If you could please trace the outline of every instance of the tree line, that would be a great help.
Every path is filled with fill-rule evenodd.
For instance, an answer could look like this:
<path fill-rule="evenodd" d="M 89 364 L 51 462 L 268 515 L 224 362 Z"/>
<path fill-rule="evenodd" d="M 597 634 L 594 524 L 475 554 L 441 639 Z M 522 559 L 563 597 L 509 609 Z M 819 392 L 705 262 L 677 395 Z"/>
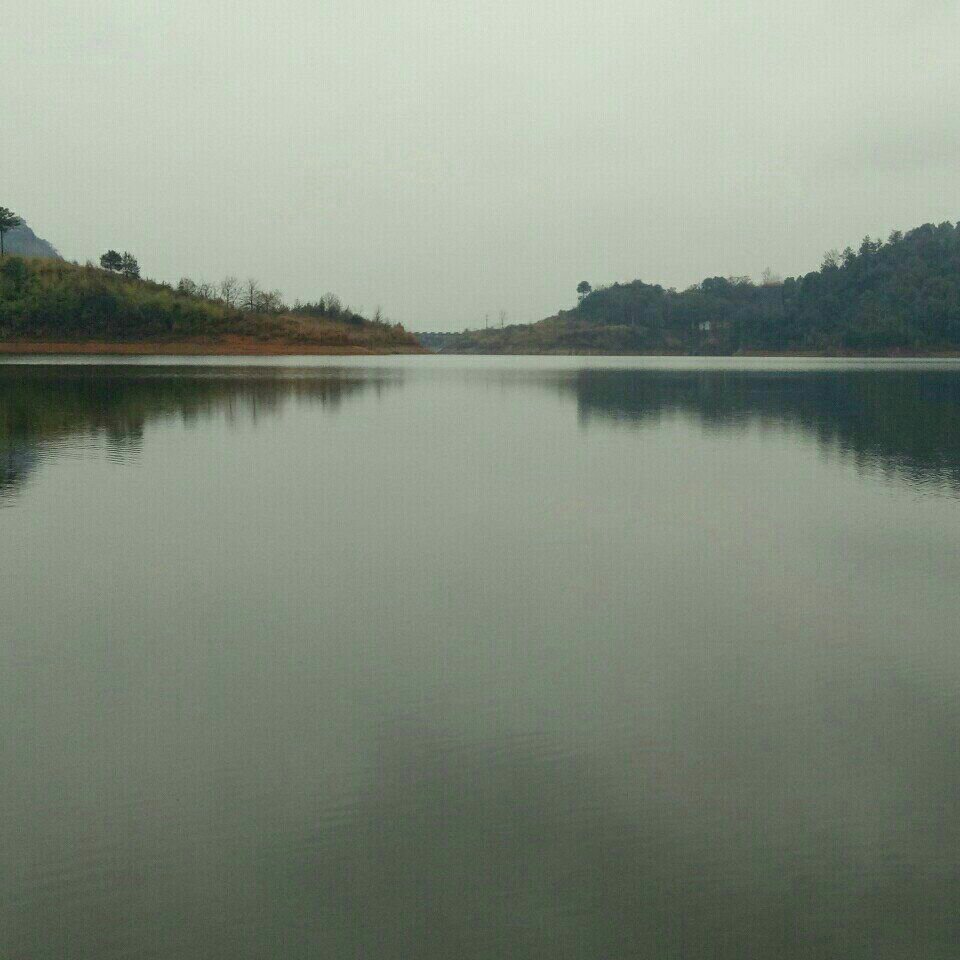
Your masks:
<path fill-rule="evenodd" d="M 286 308 L 277 296 L 265 296 L 256 282 L 219 285 L 216 290 L 193 289 L 188 281 L 175 286 L 131 277 L 120 271 L 58 260 L 7 255 L 0 262 L 0 339 L 52 340 L 158 341 L 200 338 L 214 340 L 233 335 L 257 340 L 343 347 L 357 346 L 371 349 L 416 348 L 416 340 L 398 324 L 390 324 L 378 316 L 368 322 L 343 306 L 335 296 L 323 297 L 319 302 Z"/>
<path fill-rule="evenodd" d="M 279 290 L 265 288 L 255 279 L 240 280 L 235 276 L 229 275 L 219 282 L 195 281 L 187 277 L 181 278 L 175 286 L 148 281 L 156 287 L 169 289 L 185 298 L 194 298 L 235 311 L 252 314 L 275 315 L 289 314 L 328 320 L 355 326 L 372 323 L 385 327 L 396 327 L 384 317 L 381 308 L 377 307 L 372 318 L 368 319 L 360 312 L 347 307 L 335 293 L 326 293 L 315 301 L 287 303 Z M 100 270 L 131 280 L 141 280 L 140 264 L 133 254 L 110 249 L 99 257 Z M 8 232 L 25 222 L 6 207 L 0 207 L 0 256 L 4 256 L 4 239 Z M 8 270 L 8 286 L 22 284 L 27 274 L 24 266 L 10 266 Z"/>
<path fill-rule="evenodd" d="M 260 314 L 285 314 L 322 319 L 359 326 L 367 322 L 384 326 L 391 326 L 379 306 L 369 318 L 345 305 L 337 294 L 327 292 L 315 301 L 305 301 L 296 300 L 291 304 L 286 302 L 282 293 L 276 289 L 265 289 L 254 277 L 241 281 L 235 276 L 229 275 L 218 282 L 195 281 L 187 277 L 180 278 L 174 289 L 178 294 L 224 305 L 247 313 Z"/>
<path fill-rule="evenodd" d="M 444 337 L 442 349 L 452 352 L 570 352 L 731 354 L 741 352 L 931 352 L 960 350 L 960 223 L 925 224 L 906 233 L 895 231 L 885 240 L 865 237 L 858 249 L 828 250 L 819 269 L 801 276 L 782 279 L 768 269 L 759 283 L 746 276 L 710 277 L 681 291 L 638 280 L 595 287 L 585 280 L 577 284 L 577 305 L 539 323 L 507 327 L 503 330 L 474 330 Z"/>
<path fill-rule="evenodd" d="M 230 275 L 218 283 L 197 282 L 185 277 L 175 285 L 142 278 L 139 261 L 131 252 L 110 249 L 101 256 L 98 263 L 77 264 L 58 259 L 4 254 L 0 259 L 0 339 L 67 339 L 142 340 L 237 336 L 316 345 L 378 349 L 415 349 L 418 342 L 399 325 L 387 321 L 378 307 L 371 320 L 346 306 L 335 294 L 327 293 L 315 301 L 287 304 L 279 291 L 264 288 L 256 279 L 241 281 Z M 23 222 L 9 209 L 0 206 L 0 246 L 7 232 Z"/>
<path fill-rule="evenodd" d="M 927 224 L 906 233 L 894 230 L 887 239 L 865 237 L 857 250 L 827 251 L 819 269 L 802 276 L 781 279 L 768 270 L 758 284 L 747 277 L 711 277 L 680 292 L 637 281 L 587 291 L 571 314 L 591 324 L 622 325 L 631 341 L 641 346 L 663 345 L 700 352 L 735 352 L 745 350 L 881 351 L 954 349 L 960 346 L 960 225 L 947 222 L 937 225 Z"/>

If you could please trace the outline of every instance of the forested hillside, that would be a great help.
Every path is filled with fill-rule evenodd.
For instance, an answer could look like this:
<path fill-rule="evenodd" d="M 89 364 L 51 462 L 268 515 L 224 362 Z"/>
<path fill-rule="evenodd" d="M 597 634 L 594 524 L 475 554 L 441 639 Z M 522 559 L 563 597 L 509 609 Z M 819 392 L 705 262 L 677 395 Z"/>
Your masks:
<path fill-rule="evenodd" d="M 868 353 L 930 353 L 960 351 L 960 226 L 949 222 L 938 225 L 926 224 L 904 234 L 896 230 L 886 241 L 865 238 L 857 250 L 829 251 L 820 269 L 803 276 L 781 280 L 768 274 L 760 284 L 744 277 L 712 277 L 681 292 L 638 280 L 592 289 L 584 280 L 577 289 L 581 299 L 575 308 L 537 323 L 439 336 L 432 345 L 444 352 L 489 353 L 661 353 L 725 355 L 754 352 Z"/>
<path fill-rule="evenodd" d="M 417 341 L 399 325 L 378 319 L 369 320 L 341 305 L 338 299 L 330 295 L 313 304 L 286 305 L 277 292 L 264 292 L 253 280 L 243 285 L 229 278 L 217 287 L 184 280 L 176 287 L 140 278 L 135 257 L 108 252 L 101 262 L 111 264 L 115 255 L 118 266 L 79 266 L 61 260 L 37 259 L 7 255 L 0 263 L 0 342 L 19 344 L 51 342 L 162 343 L 177 341 L 222 342 L 229 339 L 249 341 L 251 345 L 273 343 L 289 346 L 347 348 L 375 351 L 418 350 Z"/>

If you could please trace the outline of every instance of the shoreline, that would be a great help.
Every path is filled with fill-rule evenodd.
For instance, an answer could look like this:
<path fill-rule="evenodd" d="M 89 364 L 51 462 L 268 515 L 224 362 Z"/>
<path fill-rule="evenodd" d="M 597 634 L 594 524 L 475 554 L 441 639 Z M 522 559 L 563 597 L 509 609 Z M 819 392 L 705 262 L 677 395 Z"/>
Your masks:
<path fill-rule="evenodd" d="M 472 351 L 456 352 L 452 351 L 437 351 L 434 355 L 445 357 L 645 357 L 678 360 L 683 358 L 701 360 L 758 360 L 766 358 L 772 359 L 795 360 L 960 360 L 960 351 L 943 351 L 935 353 L 905 353 L 892 351 L 888 353 L 812 353 L 797 351 L 739 353 L 636 353 L 598 353 L 594 351 L 575 352 L 557 350 L 519 351 L 515 353 L 483 353 Z"/>
<path fill-rule="evenodd" d="M 670 351 L 619 352 L 615 353 L 591 351 L 531 351 L 510 352 L 454 351 L 436 351 L 439 356 L 529 356 L 618 357 L 681 358 L 712 359 L 789 358 L 804 359 L 845 359 L 849 360 L 870 359 L 960 359 L 960 350 L 919 352 L 897 351 L 871 352 L 781 351 L 742 351 L 734 353 L 690 353 Z"/>
<path fill-rule="evenodd" d="M 496 357 L 525 356 L 692 358 L 711 359 L 787 358 L 806 359 L 960 359 L 960 351 L 913 352 L 893 351 L 866 353 L 802 351 L 743 351 L 735 353 L 688 353 L 664 351 L 610 353 L 589 351 L 519 351 L 515 352 L 437 351 L 421 346 L 368 347 L 354 344 L 344 345 L 327 345 L 307 342 L 261 341 L 251 337 L 233 336 L 222 340 L 212 341 L 40 341 L 32 340 L 0 341 L 0 355 L 206 356 L 370 356 L 415 355 Z"/>
<path fill-rule="evenodd" d="M 33 341 L 0 341 L 0 355 L 112 355 L 135 356 L 273 356 L 296 355 L 370 355 L 426 354 L 430 352 L 423 347 L 408 345 L 381 348 L 356 345 L 327 345 L 312 343 L 296 343 L 276 341 L 259 341 L 253 338 L 232 337 L 216 341 Z"/>

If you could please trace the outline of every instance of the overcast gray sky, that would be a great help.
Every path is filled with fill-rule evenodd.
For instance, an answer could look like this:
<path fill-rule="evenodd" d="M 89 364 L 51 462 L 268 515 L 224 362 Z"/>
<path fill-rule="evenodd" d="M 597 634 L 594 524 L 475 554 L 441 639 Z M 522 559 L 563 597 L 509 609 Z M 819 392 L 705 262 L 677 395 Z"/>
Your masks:
<path fill-rule="evenodd" d="M 956 0 L 735 0 L 348 0 L 33 0 L 0 5 L 1 204 L 14 208 L 70 259 L 96 258 L 108 246 L 131 250 L 154 279 L 254 277 L 294 299 L 334 290 L 354 307 L 382 308 L 413 329 L 459 329 L 505 310 L 510 321 L 536 320 L 574 302 L 576 283 L 639 279 L 681 287 L 711 275 L 805 272 L 818 266 L 824 250 L 923 222 L 960 219 L 960 6 Z"/>

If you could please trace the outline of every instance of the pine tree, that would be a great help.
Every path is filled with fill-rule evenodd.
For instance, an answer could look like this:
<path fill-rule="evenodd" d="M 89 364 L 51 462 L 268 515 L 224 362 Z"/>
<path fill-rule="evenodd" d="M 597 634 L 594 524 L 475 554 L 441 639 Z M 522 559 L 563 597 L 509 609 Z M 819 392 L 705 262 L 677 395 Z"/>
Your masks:
<path fill-rule="evenodd" d="M 120 272 L 123 264 L 123 259 L 120 253 L 111 249 L 101 256 L 100 260 L 100 264 L 103 269 L 113 272 Z"/>
<path fill-rule="evenodd" d="M 137 260 L 133 255 L 125 251 L 121 259 L 120 271 L 125 277 L 133 279 L 140 277 L 140 268 Z"/>

